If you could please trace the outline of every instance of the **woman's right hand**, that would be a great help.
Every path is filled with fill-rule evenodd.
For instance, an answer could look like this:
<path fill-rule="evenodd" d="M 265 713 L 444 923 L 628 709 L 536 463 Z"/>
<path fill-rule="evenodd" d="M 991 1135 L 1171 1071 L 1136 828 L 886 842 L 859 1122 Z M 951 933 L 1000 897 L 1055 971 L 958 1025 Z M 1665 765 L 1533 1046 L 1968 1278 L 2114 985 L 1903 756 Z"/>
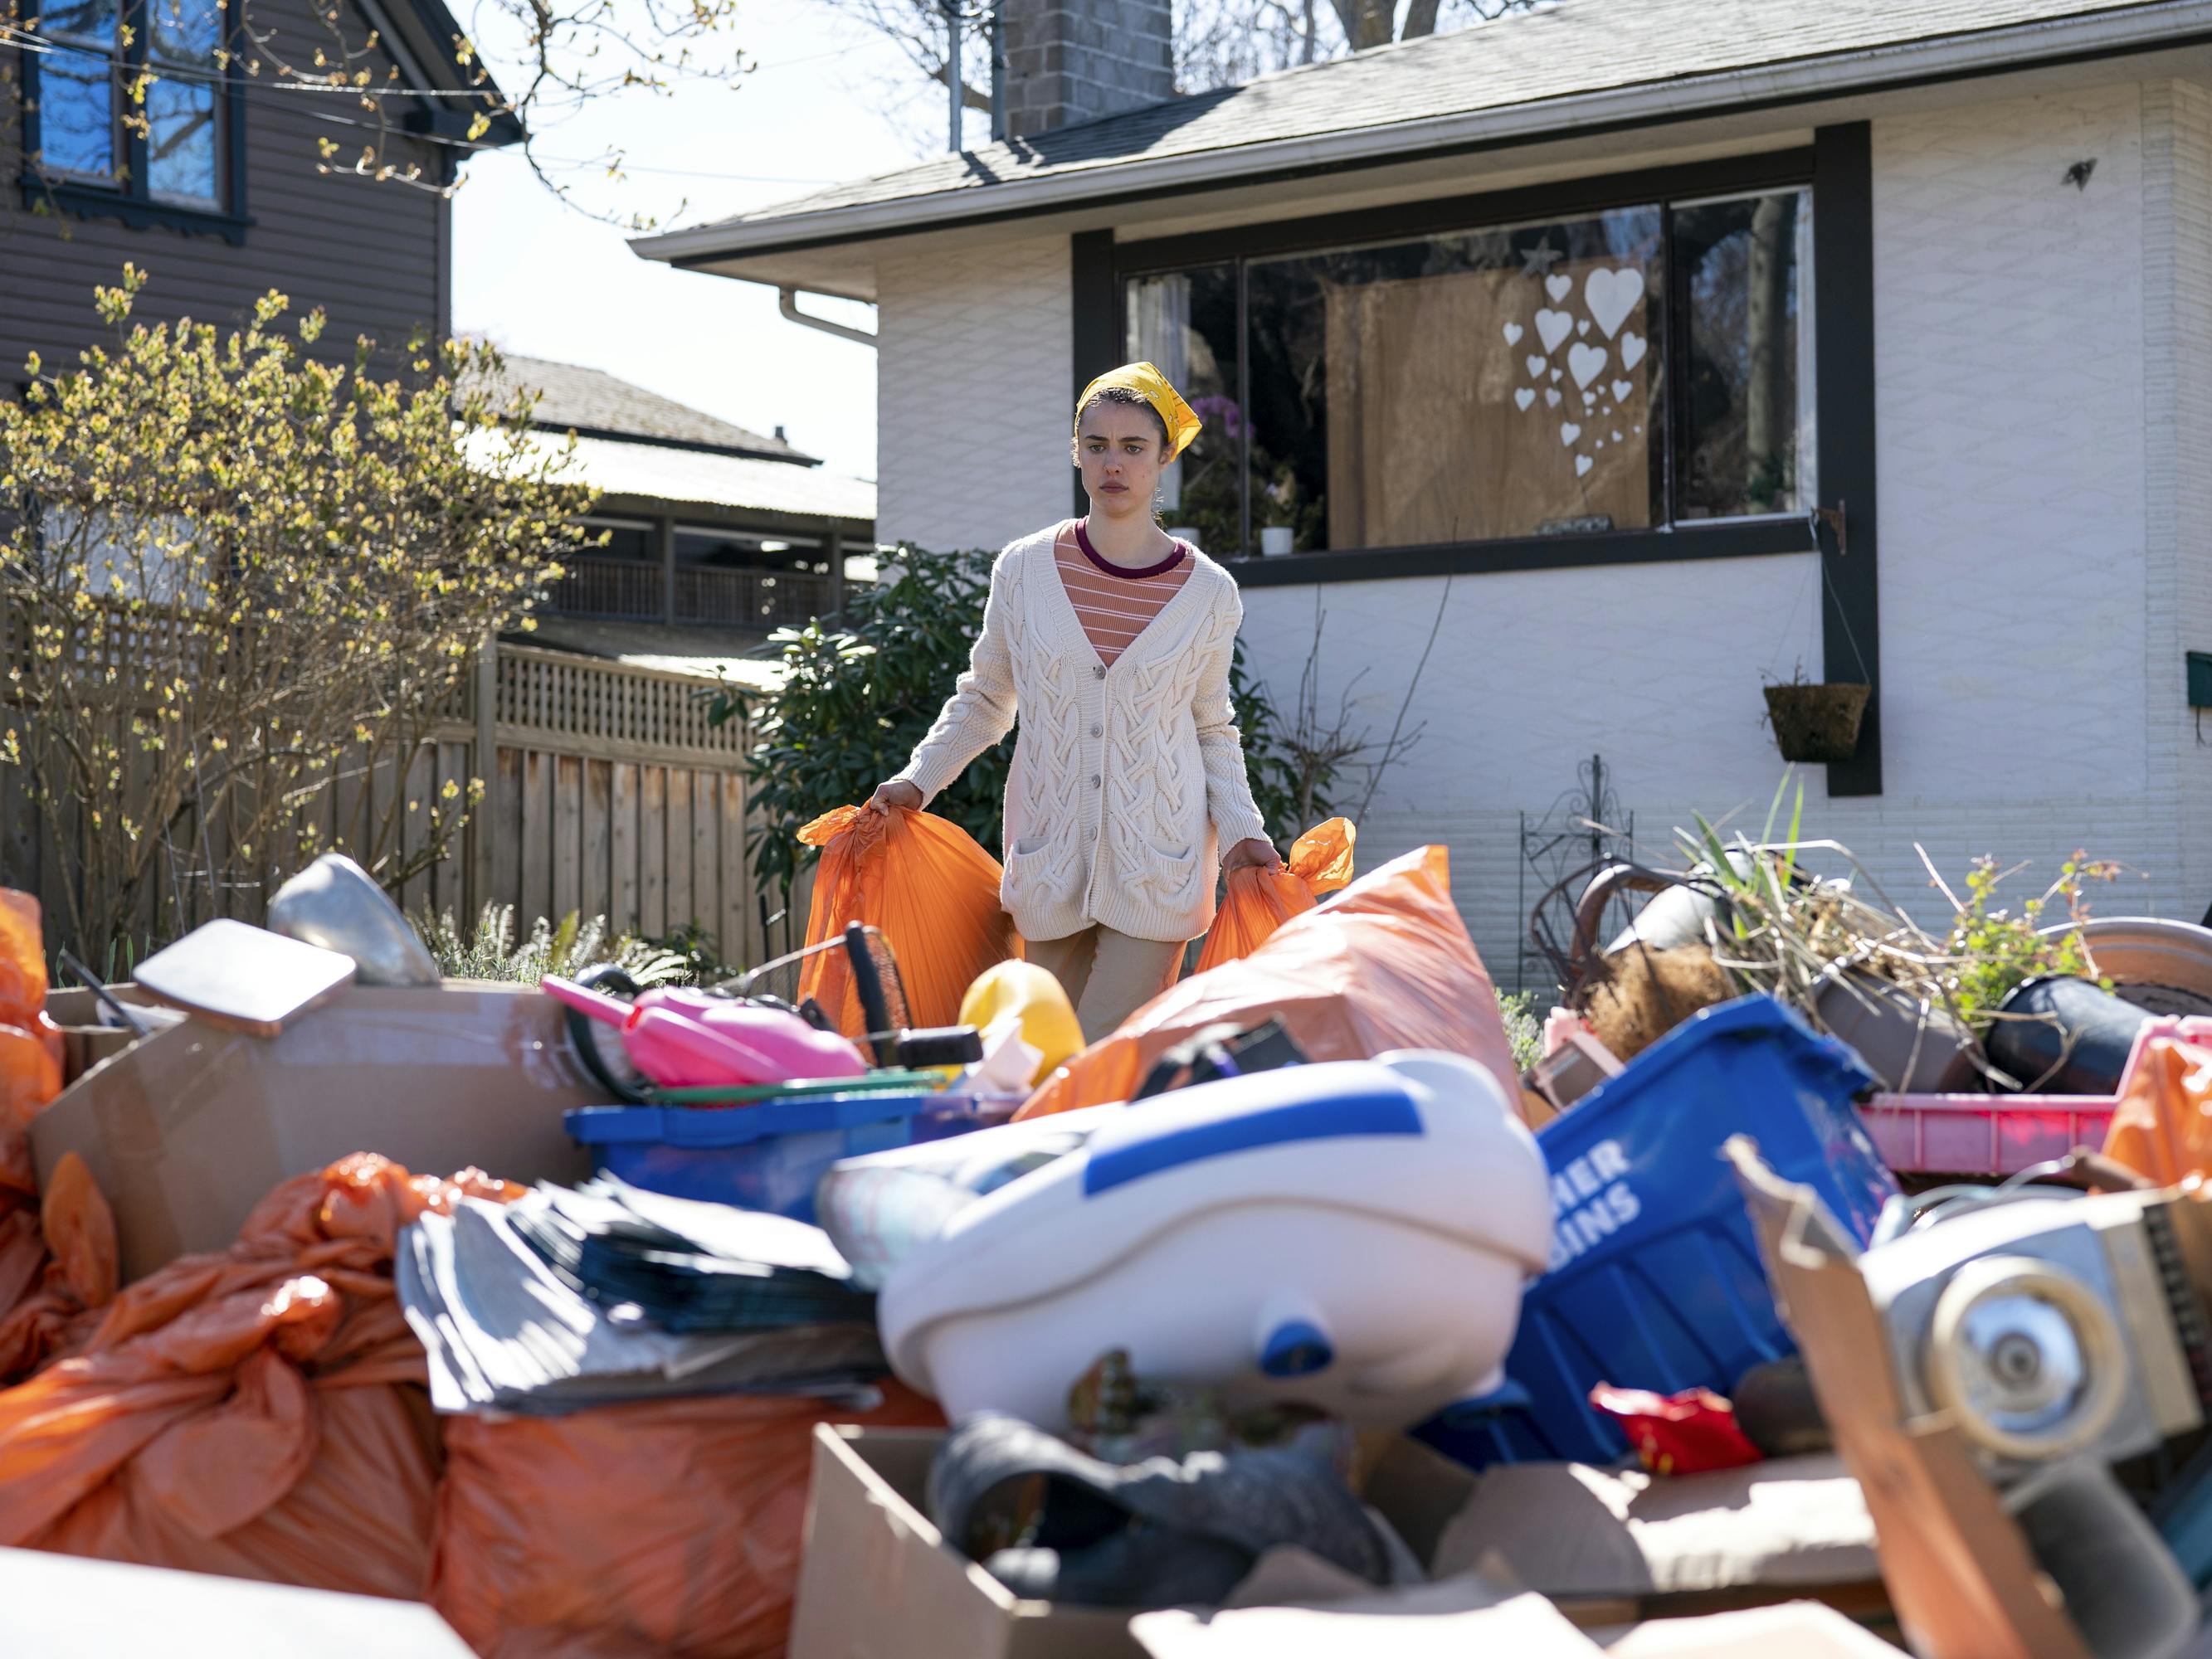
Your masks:
<path fill-rule="evenodd" d="M 901 806 L 919 811 L 923 805 L 923 797 L 918 787 L 907 780 L 892 780 L 878 785 L 866 804 L 867 809 L 887 816 L 893 806 Z"/>

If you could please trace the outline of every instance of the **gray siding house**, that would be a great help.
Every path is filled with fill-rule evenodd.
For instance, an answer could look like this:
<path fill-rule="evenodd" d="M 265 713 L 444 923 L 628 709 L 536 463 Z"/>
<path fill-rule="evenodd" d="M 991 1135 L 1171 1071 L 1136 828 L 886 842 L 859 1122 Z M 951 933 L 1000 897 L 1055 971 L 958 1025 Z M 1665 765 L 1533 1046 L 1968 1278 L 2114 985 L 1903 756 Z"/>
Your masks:
<path fill-rule="evenodd" d="M 0 380 L 15 383 L 27 353 L 64 364 L 101 333 L 91 293 L 131 262 L 150 276 L 134 314 L 154 322 L 187 317 L 228 324 L 271 288 L 329 315 L 321 349 L 349 356 L 358 334 L 399 342 L 417 326 L 445 331 L 450 314 L 451 204 L 440 191 L 468 150 L 520 137 L 514 118 L 494 113 L 490 130 L 472 144 L 465 137 L 473 116 L 495 108 L 496 88 L 471 84 L 453 52 L 460 28 L 441 0 L 341 0 L 337 26 L 353 51 L 378 41 L 357 63 L 377 84 L 385 118 L 364 113 L 359 98 L 281 77 L 276 64 L 310 64 L 334 38 L 311 0 L 60 0 L 0 52 L 0 162 L 12 197 L 0 214 Z M 421 173 L 418 185 L 349 175 L 364 145 L 382 145 L 381 162 Z M 147 92 L 143 131 L 131 119 L 132 84 L 142 68 L 157 77 Z M 339 148 L 326 165 L 318 147 L 326 138 Z"/>

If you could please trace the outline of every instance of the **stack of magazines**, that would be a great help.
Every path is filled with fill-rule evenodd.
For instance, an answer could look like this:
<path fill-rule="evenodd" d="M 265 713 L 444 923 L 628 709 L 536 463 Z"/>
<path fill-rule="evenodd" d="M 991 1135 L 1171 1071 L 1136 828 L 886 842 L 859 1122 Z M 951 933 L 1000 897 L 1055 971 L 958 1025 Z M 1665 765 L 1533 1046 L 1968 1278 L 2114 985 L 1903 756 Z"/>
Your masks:
<path fill-rule="evenodd" d="M 396 1278 L 404 1314 L 428 1355 L 433 1403 L 443 1412 L 492 1410 L 545 1414 L 624 1401 L 716 1393 L 808 1394 L 865 1407 L 886 1368 L 878 1341 L 873 1295 L 853 1285 L 850 1270 L 822 1230 L 776 1215 L 657 1194 L 604 1177 L 574 1188 L 544 1183 L 512 1205 L 465 1199 L 451 1216 L 427 1214 L 402 1237 Z"/>

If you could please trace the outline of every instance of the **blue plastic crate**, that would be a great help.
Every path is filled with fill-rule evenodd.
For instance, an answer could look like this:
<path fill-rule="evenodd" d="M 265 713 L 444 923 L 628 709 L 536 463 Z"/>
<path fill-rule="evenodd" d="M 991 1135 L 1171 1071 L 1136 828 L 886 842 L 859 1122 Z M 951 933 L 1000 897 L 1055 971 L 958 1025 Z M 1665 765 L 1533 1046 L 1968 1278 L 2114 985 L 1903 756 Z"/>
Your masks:
<path fill-rule="evenodd" d="M 775 1212 L 811 1223 L 814 1218 L 814 1191 L 822 1174 L 840 1159 L 957 1134 L 1005 1120 L 1006 1111 L 976 1111 L 966 1099 L 937 1093 L 861 1094 L 799 1097 L 730 1108 L 645 1105 L 592 1107 L 569 1110 L 564 1118 L 570 1135 L 594 1154 L 599 1168 L 647 1190 Z"/>
<path fill-rule="evenodd" d="M 1607 1463 L 1629 1452 L 1627 1439 L 1586 1401 L 1598 1382 L 1669 1393 L 1700 1385 L 1726 1394 L 1751 1365 L 1795 1352 L 1768 1285 L 1747 1211 L 1721 1147 L 1731 1134 L 1749 1134 L 1779 1175 L 1812 1187 L 1838 1220 L 1863 1243 L 1895 1185 L 1851 1102 L 1875 1081 L 1848 1045 L 1814 1031 L 1780 1002 L 1762 994 L 1699 1012 L 1537 1134 L 1552 1174 L 1556 1215 L 1552 1267 L 1527 1290 L 1504 1390 L 1448 1409 L 1419 1431 L 1431 1444 L 1469 1464 L 1559 1459 Z"/>

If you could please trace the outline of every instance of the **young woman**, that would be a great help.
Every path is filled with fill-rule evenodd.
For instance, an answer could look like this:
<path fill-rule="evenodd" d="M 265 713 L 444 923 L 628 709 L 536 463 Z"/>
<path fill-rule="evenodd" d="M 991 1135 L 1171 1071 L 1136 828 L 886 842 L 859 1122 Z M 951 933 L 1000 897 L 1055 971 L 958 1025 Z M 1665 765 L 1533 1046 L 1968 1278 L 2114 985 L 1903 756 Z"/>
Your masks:
<path fill-rule="evenodd" d="M 1200 420 L 1152 365 L 1137 362 L 1098 377 L 1079 398 L 1073 449 L 1091 507 L 1087 518 L 1047 527 L 1006 547 L 995 562 L 982 627 L 967 672 L 905 769 L 873 792 L 871 808 L 922 807 L 1022 718 L 1005 802 L 1003 901 L 1025 939 L 1029 958 L 1054 972 L 1068 993 L 1087 1041 L 1103 1036 L 1172 981 L 1185 943 L 1211 925 L 1218 871 L 1280 862 L 1251 797 L 1229 690 L 1230 662 L 1243 609 L 1234 580 L 1217 562 L 1160 530 L 1152 510 L 1161 473 L 1198 433 Z"/>

